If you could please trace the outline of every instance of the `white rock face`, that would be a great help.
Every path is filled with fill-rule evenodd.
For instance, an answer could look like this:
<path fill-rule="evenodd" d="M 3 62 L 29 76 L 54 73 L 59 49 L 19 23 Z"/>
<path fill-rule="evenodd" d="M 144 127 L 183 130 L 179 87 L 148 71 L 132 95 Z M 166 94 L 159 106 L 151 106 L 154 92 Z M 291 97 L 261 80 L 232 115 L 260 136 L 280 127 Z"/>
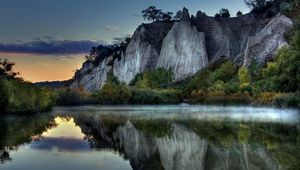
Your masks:
<path fill-rule="evenodd" d="M 266 59 L 269 59 L 273 57 L 277 50 L 278 49 L 286 45 L 288 45 L 284 37 L 284 33 L 291 28 L 292 28 L 293 24 L 291 20 L 287 17 L 283 15 L 278 14 L 277 16 L 271 19 L 265 27 L 260 31 L 253 36 L 249 36 L 244 56 L 244 60 L 243 65 L 246 66 L 250 65 L 253 59 L 260 63 L 264 63 Z"/>
<path fill-rule="evenodd" d="M 178 125 L 173 125 L 173 132 L 170 137 L 156 138 L 157 146 L 160 154 L 161 162 L 165 170 L 181 170 L 185 169 L 192 170 L 203 170 L 205 165 L 205 161 L 207 146 L 208 146 L 207 141 L 200 139 L 198 135 L 191 131 L 183 127 Z"/>
<path fill-rule="evenodd" d="M 119 80 L 123 82 L 128 83 L 133 79 L 136 74 L 141 73 L 145 70 L 147 64 L 151 58 L 158 58 L 158 54 L 156 50 L 154 49 L 152 45 L 145 41 L 144 40 L 145 29 L 144 27 L 139 31 L 138 31 L 133 35 L 133 39 L 130 42 L 126 50 L 125 54 L 123 53 L 122 53 L 120 62 L 119 60 L 115 60 L 114 65 L 113 73 Z"/>
<path fill-rule="evenodd" d="M 196 27 L 192 23 L 186 10 L 184 16 L 180 22 L 176 22 L 164 40 L 162 46 L 161 52 L 158 61 L 156 68 L 161 68 L 172 69 L 176 80 L 182 80 L 194 74 L 202 68 L 208 64 L 208 58 L 206 48 L 205 37 L 204 33 L 197 31 Z"/>
<path fill-rule="evenodd" d="M 98 66 L 94 66 L 93 63 L 90 62 L 83 65 L 82 69 L 77 73 L 80 76 L 76 79 L 75 77 L 75 82 L 74 80 L 70 87 L 78 87 L 83 86 L 85 90 L 89 91 L 93 91 L 98 90 L 104 85 L 107 78 L 107 73 L 110 71 L 112 67 L 107 64 L 114 58 L 110 57 L 108 57 L 103 60 L 103 62 Z"/>
<path fill-rule="evenodd" d="M 126 154 L 130 159 L 133 165 L 139 166 L 140 162 L 141 162 L 145 161 L 150 158 L 151 155 L 155 153 L 156 149 L 155 140 L 152 139 L 140 132 L 134 127 L 130 121 L 127 121 L 126 125 L 122 127 L 118 128 L 117 132 L 113 134 L 114 140 L 119 140 L 119 146 L 120 148 L 124 148 L 124 150 Z"/>
<path fill-rule="evenodd" d="M 163 40 L 166 35 L 171 28 L 174 22 L 161 22 L 157 21 L 150 24 L 143 24 L 137 29 L 133 35 L 131 40 L 126 49 L 126 53 L 122 53 L 120 60 L 116 59 L 114 62 L 113 72 L 116 77 L 123 82 L 128 83 L 134 78 L 136 74 L 144 72 L 147 69 L 154 69 L 156 66 Z"/>

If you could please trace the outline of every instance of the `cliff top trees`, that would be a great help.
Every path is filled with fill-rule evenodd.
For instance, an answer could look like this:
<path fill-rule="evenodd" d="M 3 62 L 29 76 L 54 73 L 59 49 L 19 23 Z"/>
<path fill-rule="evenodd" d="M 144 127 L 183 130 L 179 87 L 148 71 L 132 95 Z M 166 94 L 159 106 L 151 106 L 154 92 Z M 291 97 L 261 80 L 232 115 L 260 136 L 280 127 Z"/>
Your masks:
<path fill-rule="evenodd" d="M 244 14 L 240 11 L 238 11 L 236 15 L 238 17 L 243 15 Z"/>
<path fill-rule="evenodd" d="M 223 8 L 219 11 L 220 12 L 216 14 L 215 17 L 218 18 L 222 17 L 225 18 L 229 18 L 230 17 L 230 13 L 228 9 L 224 8 Z"/>
<path fill-rule="evenodd" d="M 229 18 L 230 17 L 230 13 L 228 9 L 222 8 L 219 13 L 220 13 L 220 16 L 225 18 Z"/>
<path fill-rule="evenodd" d="M 246 4 L 249 8 L 255 9 L 256 8 L 260 8 L 265 6 L 269 3 L 273 1 L 274 0 L 244 0 Z"/>
<path fill-rule="evenodd" d="M 143 17 L 145 20 L 150 20 L 148 21 L 152 20 L 153 21 L 158 20 L 160 19 L 161 11 L 162 10 L 158 9 L 154 6 L 151 6 L 146 9 L 142 11 Z"/>
<path fill-rule="evenodd" d="M 173 13 L 172 12 L 168 12 L 164 13 L 161 9 L 157 9 L 155 6 L 151 6 L 146 9 L 142 11 L 143 17 L 145 20 L 154 21 L 158 20 L 167 21 L 171 20 L 172 18 Z"/>
<path fill-rule="evenodd" d="M 182 16 L 182 10 L 178 10 L 173 18 L 175 20 L 180 20 Z"/>

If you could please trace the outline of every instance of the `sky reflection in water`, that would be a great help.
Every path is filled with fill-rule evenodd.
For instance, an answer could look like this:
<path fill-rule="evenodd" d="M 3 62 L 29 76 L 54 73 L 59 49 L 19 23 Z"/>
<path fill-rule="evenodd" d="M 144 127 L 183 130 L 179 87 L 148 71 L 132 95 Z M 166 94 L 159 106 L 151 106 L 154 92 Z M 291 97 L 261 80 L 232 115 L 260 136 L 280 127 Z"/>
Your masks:
<path fill-rule="evenodd" d="M 45 170 L 50 169 L 74 170 L 85 169 L 179 169 L 209 169 L 225 166 L 230 169 L 277 169 L 296 168 L 300 166 L 299 162 L 300 154 L 299 114 L 298 110 L 286 109 L 239 107 L 181 105 L 179 106 L 92 106 L 70 107 L 56 107 L 52 113 L 32 116 L 8 116 L 0 119 L 0 151 L 6 150 L 9 154 L 10 159 L 1 159 L 0 169 L 11 170 L 25 169 L 36 170 L 41 169 Z"/>

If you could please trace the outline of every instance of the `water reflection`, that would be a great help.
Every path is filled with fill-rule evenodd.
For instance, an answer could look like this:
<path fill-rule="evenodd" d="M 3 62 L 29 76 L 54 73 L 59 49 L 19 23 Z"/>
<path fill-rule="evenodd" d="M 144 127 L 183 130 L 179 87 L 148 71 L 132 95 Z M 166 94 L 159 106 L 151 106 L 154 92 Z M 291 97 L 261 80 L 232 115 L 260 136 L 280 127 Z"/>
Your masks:
<path fill-rule="evenodd" d="M 300 135 L 299 114 L 297 110 L 286 110 L 262 108 L 240 107 L 232 107 L 192 106 L 188 107 L 174 106 L 149 106 L 145 107 L 139 106 L 103 107 L 87 106 L 89 107 L 56 108 L 53 113 L 27 117 L 17 117 L 13 116 L 0 119 L 0 151 L 7 154 L 1 157 L 0 169 L 39 169 L 45 169 L 45 165 L 50 169 L 210 169 L 296 169 L 300 167 Z"/>

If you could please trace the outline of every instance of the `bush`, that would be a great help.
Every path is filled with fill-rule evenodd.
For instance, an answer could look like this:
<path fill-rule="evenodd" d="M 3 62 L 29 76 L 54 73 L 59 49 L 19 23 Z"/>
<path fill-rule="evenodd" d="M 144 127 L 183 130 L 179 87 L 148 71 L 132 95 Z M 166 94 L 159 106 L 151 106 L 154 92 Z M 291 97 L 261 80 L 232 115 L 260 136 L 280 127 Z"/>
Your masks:
<path fill-rule="evenodd" d="M 51 109 L 54 105 L 56 99 L 54 93 L 52 92 L 48 89 L 34 86 L 33 84 L 17 80 L 6 80 L 7 86 L 7 94 L 8 98 L 7 111 L 9 113 L 33 113 L 47 111 Z"/>
<path fill-rule="evenodd" d="M 240 84 L 241 85 L 245 84 L 249 84 L 251 82 L 251 78 L 249 73 L 248 68 L 244 67 L 240 67 L 242 68 L 239 68 L 238 72 L 238 76 Z"/>
<path fill-rule="evenodd" d="M 7 112 L 7 108 L 9 100 L 9 96 L 8 92 L 7 81 L 5 79 L 1 78 L 0 79 L 0 107 L 1 113 L 5 113 Z"/>
<path fill-rule="evenodd" d="M 236 69 L 233 63 L 229 61 L 228 61 L 224 63 L 218 68 L 213 72 L 211 74 L 212 80 L 213 82 L 218 80 L 222 81 L 226 81 L 225 82 L 231 79 L 235 75 L 236 71 Z"/>
<path fill-rule="evenodd" d="M 300 89 L 300 70 L 298 66 L 299 66 L 300 62 L 300 55 L 295 53 L 291 51 L 287 48 L 282 48 L 279 52 L 278 56 L 276 57 L 274 62 L 269 62 L 267 68 L 263 69 L 263 77 L 265 78 L 266 90 L 273 91 L 294 92 Z M 293 75 L 295 76 L 290 76 Z"/>
<path fill-rule="evenodd" d="M 150 88 L 155 89 L 164 88 L 168 87 L 170 83 L 174 80 L 174 75 L 171 69 L 157 68 L 159 69 L 145 71 L 145 73 L 136 75 L 135 77 L 130 84 L 132 86 L 134 86 L 138 88 Z"/>
<path fill-rule="evenodd" d="M 82 87 L 80 88 L 63 88 L 56 91 L 57 95 L 57 99 L 56 103 L 57 105 L 66 106 L 82 105 L 83 104 L 93 103 L 91 98 L 90 96 L 87 92 L 86 93 Z"/>
<path fill-rule="evenodd" d="M 298 107 L 299 109 L 300 105 L 300 96 L 299 91 L 298 93 L 294 94 L 296 93 L 287 93 L 279 96 L 274 99 L 273 104 L 277 106 L 284 107 Z"/>
<path fill-rule="evenodd" d="M 130 103 L 131 97 L 131 89 L 127 86 L 123 84 L 119 84 L 108 82 L 102 87 L 102 89 L 97 92 L 95 92 L 93 96 L 94 96 L 95 102 L 101 104 L 123 104 Z"/>
<path fill-rule="evenodd" d="M 269 105 L 273 104 L 273 103 L 275 99 L 280 97 L 282 95 L 281 93 L 271 92 L 263 92 L 261 93 L 256 95 L 254 101 L 255 104 L 264 105 Z"/>
<path fill-rule="evenodd" d="M 137 104 L 172 104 L 179 103 L 180 101 L 180 97 L 179 92 L 173 89 L 158 90 L 148 89 L 133 89 L 132 94 L 132 103 Z"/>

